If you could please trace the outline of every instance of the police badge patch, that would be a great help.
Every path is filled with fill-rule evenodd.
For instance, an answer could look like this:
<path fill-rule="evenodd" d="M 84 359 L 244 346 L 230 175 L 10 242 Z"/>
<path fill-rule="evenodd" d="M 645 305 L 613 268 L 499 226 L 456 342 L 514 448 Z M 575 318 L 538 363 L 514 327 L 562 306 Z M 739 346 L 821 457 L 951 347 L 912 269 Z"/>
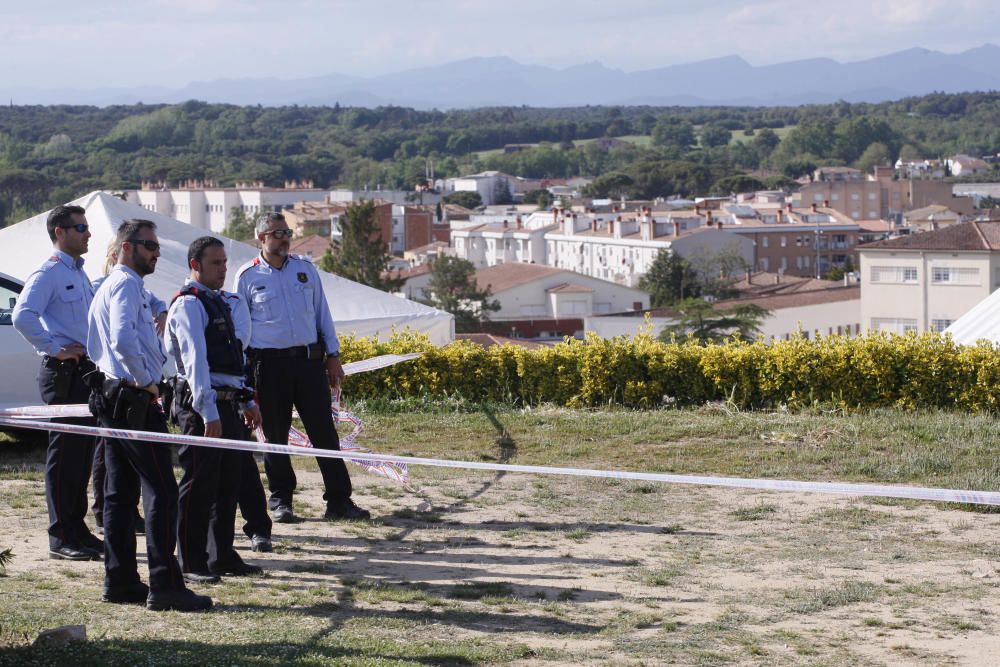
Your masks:
<path fill-rule="evenodd" d="M 308 280 L 307 274 L 304 272 L 298 272 L 297 275 L 298 281 L 301 283 L 306 283 Z"/>

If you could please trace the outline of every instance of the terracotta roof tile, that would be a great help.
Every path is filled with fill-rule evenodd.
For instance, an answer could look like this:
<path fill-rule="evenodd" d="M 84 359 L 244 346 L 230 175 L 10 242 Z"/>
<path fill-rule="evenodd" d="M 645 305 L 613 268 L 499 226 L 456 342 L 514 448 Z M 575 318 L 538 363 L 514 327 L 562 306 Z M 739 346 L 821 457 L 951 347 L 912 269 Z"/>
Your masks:
<path fill-rule="evenodd" d="M 958 251 L 981 251 L 1000 250 L 1000 222 L 966 222 L 947 227 L 942 229 L 914 234 L 867 244 L 863 246 L 865 250 L 877 249 L 894 250 L 935 250 Z"/>

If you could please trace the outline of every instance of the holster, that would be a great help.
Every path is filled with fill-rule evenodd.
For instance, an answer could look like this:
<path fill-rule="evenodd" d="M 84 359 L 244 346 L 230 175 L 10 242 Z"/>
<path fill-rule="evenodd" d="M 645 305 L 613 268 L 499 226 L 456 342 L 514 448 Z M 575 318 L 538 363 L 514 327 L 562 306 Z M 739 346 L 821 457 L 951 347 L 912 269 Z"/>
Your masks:
<path fill-rule="evenodd" d="M 141 430 L 145 427 L 152 394 L 142 389 L 126 386 L 123 380 L 112 379 L 105 381 L 103 391 L 106 406 L 111 406 L 111 420 L 121 423 L 125 423 L 128 428 L 135 430 Z"/>
<path fill-rule="evenodd" d="M 53 391 L 55 400 L 62 402 L 69 398 L 72 387 L 74 375 L 76 374 L 78 362 L 72 358 L 60 360 L 50 356 L 44 360 L 44 366 L 54 372 Z"/>

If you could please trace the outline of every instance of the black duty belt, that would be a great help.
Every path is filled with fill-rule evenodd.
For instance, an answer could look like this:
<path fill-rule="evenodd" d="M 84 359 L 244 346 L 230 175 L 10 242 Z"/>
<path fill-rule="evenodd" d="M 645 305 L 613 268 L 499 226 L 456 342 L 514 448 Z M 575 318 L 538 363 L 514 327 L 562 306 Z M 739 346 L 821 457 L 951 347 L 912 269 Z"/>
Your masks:
<path fill-rule="evenodd" d="M 317 343 L 315 344 L 285 348 L 248 348 L 247 353 L 248 357 L 252 360 L 261 360 L 290 358 L 325 359 L 326 353 L 323 345 Z"/>
<path fill-rule="evenodd" d="M 227 401 L 228 402 L 246 402 L 254 398 L 254 393 L 250 390 L 246 389 L 225 387 L 227 388 L 215 388 L 217 402 Z"/>

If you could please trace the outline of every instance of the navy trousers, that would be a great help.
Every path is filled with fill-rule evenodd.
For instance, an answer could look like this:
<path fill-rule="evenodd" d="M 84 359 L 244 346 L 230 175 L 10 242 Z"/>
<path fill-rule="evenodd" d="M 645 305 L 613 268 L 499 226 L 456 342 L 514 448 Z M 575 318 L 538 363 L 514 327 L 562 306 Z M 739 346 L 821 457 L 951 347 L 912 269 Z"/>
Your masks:
<path fill-rule="evenodd" d="M 308 436 L 315 448 L 339 450 L 339 440 L 331 413 L 331 394 L 324 362 L 320 359 L 296 358 L 260 359 L 255 362 L 256 388 L 262 416 L 264 432 L 269 443 L 287 444 L 293 406 L 297 409 Z M 288 455 L 265 453 L 264 458 L 270 494 L 269 504 L 272 509 L 284 505 L 291 506 L 296 485 L 296 477 Z M 351 482 L 344 460 L 317 457 L 325 488 L 324 498 L 329 507 L 335 507 L 350 498 L 352 491 Z"/>
<path fill-rule="evenodd" d="M 80 546 L 83 538 L 91 533 L 85 522 L 88 501 L 87 492 L 95 443 L 94 436 L 49 432 L 44 478 L 49 521 L 48 535 L 50 548 L 57 549 L 63 546 Z M 47 367 L 43 361 L 38 378 L 39 390 L 44 403 L 51 405 L 87 403 L 90 392 L 78 372 L 74 372 L 68 393 L 65 397 L 56 397 L 56 371 Z M 56 422 L 93 426 L 95 422 L 92 418 L 52 419 Z"/>
<path fill-rule="evenodd" d="M 144 505 L 146 546 L 150 589 L 155 592 L 184 589 L 180 567 L 175 556 L 177 525 L 178 487 L 174 476 L 170 446 L 146 441 L 107 438 L 105 449 L 105 460 L 107 471 L 105 482 L 104 513 L 106 583 L 112 586 L 130 586 L 139 580 L 136 556 L 136 540 L 133 519 L 141 488 Z M 150 402 L 143 430 L 167 433 L 166 421 L 158 403 Z M 114 428 L 129 428 L 124 422 L 113 420 L 109 408 L 101 411 L 99 420 L 102 426 Z"/>
<path fill-rule="evenodd" d="M 235 516 L 243 471 L 242 452 L 184 444 L 179 450 L 179 460 L 183 473 L 179 487 L 178 543 L 180 564 L 183 571 L 203 573 L 212 570 L 223 570 L 239 558 L 233 551 Z M 222 426 L 222 438 L 238 440 L 250 440 L 250 435 L 243 421 L 239 405 L 233 401 L 219 401 L 217 405 Z M 202 417 L 193 409 L 179 408 L 174 412 L 184 435 L 203 436 L 205 427 Z"/>

